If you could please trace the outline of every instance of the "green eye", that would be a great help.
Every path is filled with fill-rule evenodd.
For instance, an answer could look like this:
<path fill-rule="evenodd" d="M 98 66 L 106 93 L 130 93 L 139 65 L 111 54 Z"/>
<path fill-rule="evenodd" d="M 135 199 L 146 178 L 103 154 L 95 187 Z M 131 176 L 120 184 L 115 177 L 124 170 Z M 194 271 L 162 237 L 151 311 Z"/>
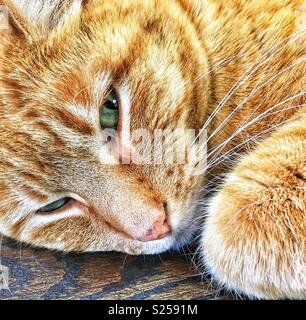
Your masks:
<path fill-rule="evenodd" d="M 116 129 L 118 125 L 119 117 L 119 102 L 116 94 L 113 88 L 112 90 L 108 96 L 104 104 L 100 114 L 100 119 L 101 127 L 105 129 Z"/>
<path fill-rule="evenodd" d="M 61 199 L 56 201 L 42 208 L 37 212 L 42 213 L 49 213 L 57 210 L 62 208 L 72 200 L 69 198 L 63 198 Z"/>

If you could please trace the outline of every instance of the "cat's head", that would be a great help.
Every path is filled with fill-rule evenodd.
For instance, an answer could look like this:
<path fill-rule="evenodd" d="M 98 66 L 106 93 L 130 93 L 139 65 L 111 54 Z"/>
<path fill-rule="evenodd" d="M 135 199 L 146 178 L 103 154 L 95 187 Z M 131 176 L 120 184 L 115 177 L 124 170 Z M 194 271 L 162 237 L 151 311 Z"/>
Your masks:
<path fill-rule="evenodd" d="M 161 161 L 153 162 L 143 160 L 145 152 L 136 152 L 138 143 L 148 148 L 157 130 L 193 129 L 197 133 L 201 127 L 206 113 L 209 85 L 202 76 L 207 70 L 205 53 L 189 16 L 177 1 L 127 1 L 83 1 L 1 0 L 9 9 L 9 28 L 0 31 L 1 44 L 0 95 L 0 232 L 15 239 L 38 246 L 68 251 L 114 250 L 135 254 L 160 252 L 182 243 L 192 234 L 196 200 L 199 195 L 203 176 L 192 172 L 199 163 L 194 159 L 185 164 L 170 160 L 166 150 Z M 179 139 L 169 144 L 180 145 Z M 155 154 L 162 151 L 157 147 Z"/>

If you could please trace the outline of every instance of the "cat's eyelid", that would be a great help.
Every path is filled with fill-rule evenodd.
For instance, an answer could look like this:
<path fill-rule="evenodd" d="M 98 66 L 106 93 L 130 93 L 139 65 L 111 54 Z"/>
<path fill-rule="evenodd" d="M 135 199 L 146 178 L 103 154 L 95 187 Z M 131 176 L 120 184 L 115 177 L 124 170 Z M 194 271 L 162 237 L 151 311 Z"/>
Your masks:
<path fill-rule="evenodd" d="M 72 201 L 72 202 L 67 204 L 66 208 L 60 209 L 56 211 L 44 214 L 44 213 L 40 214 L 36 214 L 32 215 L 30 219 L 28 224 L 33 228 L 34 226 L 37 227 L 40 225 L 48 224 L 48 223 L 63 219 L 81 215 L 84 213 L 84 209 L 76 202 Z"/>
<path fill-rule="evenodd" d="M 117 88 L 117 93 L 119 97 L 120 101 L 120 112 L 119 121 L 118 132 L 119 132 L 122 145 L 129 147 L 130 145 L 130 136 L 131 122 L 130 118 L 131 98 L 131 93 L 127 85 L 122 85 Z"/>
<path fill-rule="evenodd" d="M 70 198 L 68 199 L 74 200 L 81 203 L 86 206 L 88 205 L 88 202 L 84 199 L 78 195 L 74 193 L 66 192 L 65 193 L 59 194 L 58 194 L 55 196 L 53 196 L 49 197 L 48 201 L 44 202 L 44 204 L 41 204 L 40 208 L 41 208 L 48 205 L 61 199 Z"/>
<path fill-rule="evenodd" d="M 66 196 L 69 197 L 81 203 L 86 206 L 88 206 L 88 201 L 83 198 L 80 196 L 74 193 L 68 193 L 70 192 L 64 194 L 68 195 Z"/>

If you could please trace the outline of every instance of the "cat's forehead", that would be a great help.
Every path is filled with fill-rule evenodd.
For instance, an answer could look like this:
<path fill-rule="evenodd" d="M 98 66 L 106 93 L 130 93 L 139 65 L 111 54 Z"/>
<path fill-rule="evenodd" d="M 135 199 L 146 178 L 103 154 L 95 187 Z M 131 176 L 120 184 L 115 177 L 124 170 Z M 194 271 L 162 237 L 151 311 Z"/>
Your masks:
<path fill-rule="evenodd" d="M 82 33 L 70 39 L 67 44 L 59 43 L 52 48 L 40 49 L 33 53 L 26 73 L 31 72 L 31 78 L 35 81 L 27 83 L 40 87 L 34 91 L 30 88 L 34 103 L 47 102 L 56 100 L 67 105 L 82 105 L 86 107 L 96 107 L 100 105 L 110 87 L 115 86 L 119 93 L 121 99 L 129 100 L 143 109 L 154 104 L 154 109 L 158 111 L 158 105 L 162 102 L 164 107 L 177 105 L 184 97 L 187 85 L 191 83 L 190 74 L 183 68 L 180 53 L 174 47 L 162 45 L 153 39 L 143 41 L 140 35 L 135 30 L 135 37 L 130 37 L 124 32 L 116 37 L 122 37 L 122 42 L 108 38 L 108 42 L 101 39 L 90 39 Z M 46 55 L 41 54 L 42 50 Z"/>
<path fill-rule="evenodd" d="M 198 75 L 206 69 L 206 60 L 199 57 L 200 45 L 192 28 L 188 34 L 181 32 L 180 26 L 186 21 L 182 18 L 176 22 L 175 14 L 167 19 L 158 18 L 158 10 L 153 11 L 148 20 L 141 13 L 142 9 L 148 13 L 148 8 L 144 8 L 138 0 L 140 12 L 130 5 L 125 13 L 102 6 L 84 15 L 80 21 L 74 22 L 53 33 L 42 42 L 34 43 L 20 55 L 19 68 L 23 75 L 19 74 L 26 97 L 26 112 L 30 125 L 39 118 L 52 125 L 63 138 L 68 137 L 71 146 L 78 146 L 80 137 L 70 133 L 80 133 L 84 136 L 93 136 L 100 130 L 99 121 L 99 113 L 110 88 L 115 87 L 125 119 L 129 119 L 133 128 L 165 128 L 170 126 L 195 128 L 197 113 L 191 110 L 199 110 L 205 97 L 200 99 L 200 92 L 206 92 L 206 83 L 198 81 Z M 108 10 L 113 12 L 107 15 Z M 105 18 L 100 19 L 104 14 Z"/>
<path fill-rule="evenodd" d="M 178 21 L 178 8 L 173 8 L 167 17 L 161 17 L 164 11 L 158 9 L 153 1 L 137 1 L 127 3 L 123 1 L 115 1 L 110 4 L 102 3 L 83 12 L 80 19 L 73 20 L 54 31 L 42 42 L 33 44 L 25 53 L 27 64 L 21 64 L 25 71 L 26 77 L 31 73 L 31 79 L 23 82 L 29 84 L 33 99 L 47 101 L 49 95 L 66 103 L 77 102 L 88 103 L 94 93 L 95 99 L 99 99 L 106 92 L 110 85 L 115 83 L 121 87 L 129 87 L 132 97 L 136 96 L 141 104 L 149 105 L 153 103 L 153 95 L 159 94 L 159 100 L 168 99 L 169 103 L 176 103 L 182 99 L 182 95 L 193 77 L 204 69 L 205 62 L 197 62 L 199 45 L 195 40 L 193 32 L 187 34 L 183 32 L 182 25 L 187 22 L 181 16 Z"/>

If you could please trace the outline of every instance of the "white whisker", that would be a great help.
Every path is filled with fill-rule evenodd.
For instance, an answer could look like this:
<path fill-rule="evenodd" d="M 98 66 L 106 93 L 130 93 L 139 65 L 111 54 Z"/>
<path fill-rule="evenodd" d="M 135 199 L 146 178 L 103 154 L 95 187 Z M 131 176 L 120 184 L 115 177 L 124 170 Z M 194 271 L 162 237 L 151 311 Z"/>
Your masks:
<path fill-rule="evenodd" d="M 236 114 L 238 110 L 240 110 L 243 105 L 256 93 L 265 86 L 272 81 L 277 77 L 304 61 L 306 61 L 306 59 L 302 59 L 293 64 L 279 72 L 259 86 L 257 88 L 253 89 L 251 93 L 235 108 L 221 124 L 210 136 L 207 141 L 210 141 L 211 138 L 215 136 L 215 134 L 219 132 L 232 117 Z M 259 107 L 258 105 L 257 108 L 252 112 L 254 113 Z"/>
<path fill-rule="evenodd" d="M 300 31 L 295 34 L 299 34 L 298 35 L 294 37 L 291 36 L 284 39 L 280 42 L 276 44 L 265 53 L 265 55 L 269 54 L 272 50 L 284 42 L 289 39 L 289 41 L 285 44 L 279 48 L 266 58 L 256 66 L 256 64 L 260 61 L 259 59 L 246 70 L 233 86 L 221 101 L 207 120 L 202 128 L 198 134 L 198 135 L 191 146 L 194 144 L 197 139 L 203 132 L 208 126 L 217 113 L 222 109 L 225 104 L 230 98 L 237 90 L 237 89 L 249 79 L 251 75 L 255 73 L 260 67 L 266 63 L 278 53 L 284 49 L 287 46 L 305 34 L 305 30 L 302 30 L 302 32 Z"/>
<path fill-rule="evenodd" d="M 269 132 L 280 126 L 292 121 L 303 116 L 305 116 L 304 114 L 300 114 L 296 116 L 286 120 L 286 121 L 277 124 L 251 137 L 245 141 L 236 146 L 232 149 L 228 151 L 220 158 L 219 157 L 217 162 L 215 162 L 209 163 L 205 169 L 206 170 L 214 166 L 214 167 L 221 163 L 225 157 L 226 158 L 233 150 L 237 150 L 238 149 L 245 144 L 248 143 L 261 136 L 264 135 Z"/>
<path fill-rule="evenodd" d="M 248 127 L 258 121 L 270 115 L 270 111 L 271 111 L 284 104 L 298 97 L 303 96 L 306 92 L 306 91 L 303 91 L 303 92 L 288 98 L 273 106 L 254 118 L 246 124 L 237 128 L 237 129 L 229 138 L 219 145 L 208 154 L 208 158 L 219 149 L 222 148 L 216 156 L 222 152 L 222 151 L 227 144 L 229 142 L 240 133 Z"/>

